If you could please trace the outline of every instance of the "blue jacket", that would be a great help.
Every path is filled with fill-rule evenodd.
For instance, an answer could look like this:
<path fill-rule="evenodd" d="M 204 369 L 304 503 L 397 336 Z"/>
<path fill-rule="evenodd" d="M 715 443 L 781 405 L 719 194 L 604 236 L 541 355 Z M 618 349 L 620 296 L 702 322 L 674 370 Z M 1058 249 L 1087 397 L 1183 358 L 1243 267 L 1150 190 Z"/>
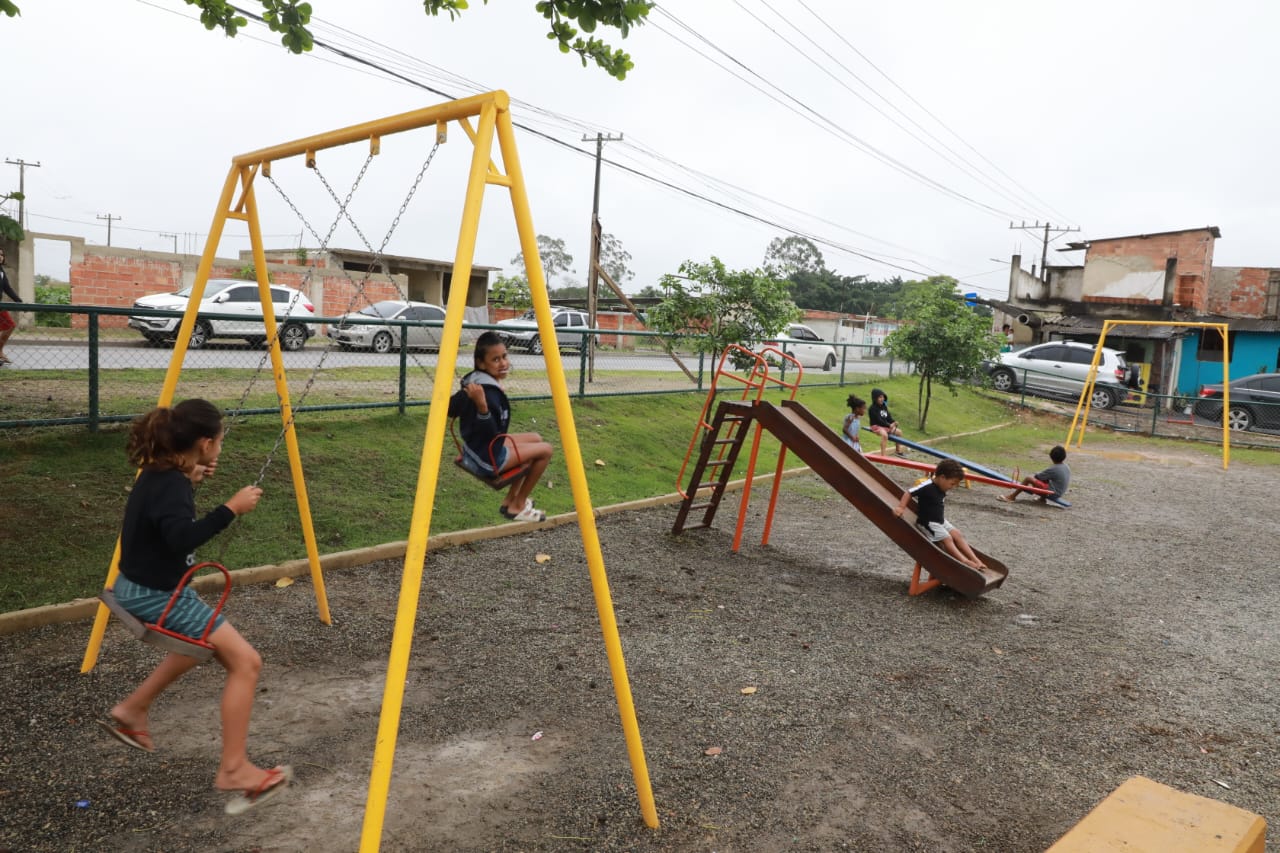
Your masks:
<path fill-rule="evenodd" d="M 479 415 L 476 406 L 461 388 L 450 399 L 448 415 L 458 419 L 461 438 L 474 455 L 487 463 L 490 459 L 490 444 L 495 437 L 507 433 L 510 419 L 510 405 L 507 397 L 496 379 L 484 371 L 474 370 L 462 377 L 461 384 L 480 384 L 484 389 L 488 411 L 485 415 Z"/>

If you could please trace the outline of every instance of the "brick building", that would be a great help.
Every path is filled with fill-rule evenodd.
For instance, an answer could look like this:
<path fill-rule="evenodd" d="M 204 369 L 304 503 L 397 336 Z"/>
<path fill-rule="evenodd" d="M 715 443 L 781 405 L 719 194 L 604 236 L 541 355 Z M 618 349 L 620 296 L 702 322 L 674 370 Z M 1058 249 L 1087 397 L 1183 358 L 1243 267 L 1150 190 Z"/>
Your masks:
<path fill-rule="evenodd" d="M 1096 343 L 1105 320 L 1226 323 L 1229 329 L 1229 367 L 1232 376 L 1280 370 L 1280 269 L 1256 267 L 1214 267 L 1214 248 L 1221 230 L 1211 227 L 1096 239 L 1068 244 L 1064 251 L 1084 251 L 1084 261 L 1078 265 L 1049 266 L 1038 273 L 1022 269 L 1020 255 L 1012 257 L 1008 300 L 991 302 L 997 310 L 996 325 L 1011 322 L 1017 346 L 1055 339 Z M 1152 390 L 1166 394 L 1194 395 L 1203 384 L 1222 381 L 1221 337 L 1213 330 L 1153 325 L 1118 327 L 1108 334 L 1107 346 L 1123 350 L 1130 362 L 1149 365 Z"/>

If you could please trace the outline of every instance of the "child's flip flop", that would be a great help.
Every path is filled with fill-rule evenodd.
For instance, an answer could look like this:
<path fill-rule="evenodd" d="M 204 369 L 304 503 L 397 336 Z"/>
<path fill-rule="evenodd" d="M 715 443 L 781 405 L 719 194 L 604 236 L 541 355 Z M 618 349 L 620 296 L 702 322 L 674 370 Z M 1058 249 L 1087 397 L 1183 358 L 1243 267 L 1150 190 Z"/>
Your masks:
<path fill-rule="evenodd" d="M 112 719 L 98 721 L 99 725 L 120 742 L 137 749 L 147 752 L 154 752 L 154 746 L 146 746 L 136 738 L 143 737 L 150 739 L 149 731 L 141 730 L 133 730 L 125 728 L 117 721 Z"/>
<path fill-rule="evenodd" d="M 261 784 L 255 788 L 239 791 L 226 803 L 225 812 L 229 815 L 238 815 L 265 803 L 286 789 L 293 779 L 293 771 L 291 766 L 285 765 L 273 768 L 267 771 L 267 775 Z"/>

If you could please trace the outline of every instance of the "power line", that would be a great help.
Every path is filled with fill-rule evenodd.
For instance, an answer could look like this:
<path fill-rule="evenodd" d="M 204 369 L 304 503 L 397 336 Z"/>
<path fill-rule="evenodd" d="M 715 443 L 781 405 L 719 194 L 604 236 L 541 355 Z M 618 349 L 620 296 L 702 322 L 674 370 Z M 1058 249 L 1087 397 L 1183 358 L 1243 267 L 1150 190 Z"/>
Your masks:
<path fill-rule="evenodd" d="M 913 275 L 927 276 L 932 273 L 916 268 L 922 265 L 906 259 L 908 266 L 888 260 L 883 256 L 814 234 L 804 229 L 790 226 L 725 203 L 669 181 L 660 180 L 640 168 L 633 168 L 606 158 L 603 162 L 645 181 L 789 234 L 802 237 L 840 252 Z M 407 73 L 394 69 L 361 55 L 355 49 L 330 43 L 317 37 L 313 44 L 355 65 L 351 70 L 369 73 L 362 69 L 369 68 L 392 79 L 451 100 L 458 99 L 458 95 L 415 79 Z M 590 152 L 530 126 L 525 122 L 513 122 L 514 126 L 538 138 L 582 156 L 590 157 Z M 537 113 L 565 123 L 577 123 L 579 128 L 591 126 L 512 98 L 513 105 L 519 104 Z M 437 68 L 433 73 L 449 76 L 463 85 L 475 87 L 473 91 L 487 91 L 484 87 Z M 363 37 L 356 36 L 361 40 L 378 46 L 381 50 L 395 53 L 407 58 L 410 64 L 424 64 L 412 57 Z M 263 24 L 262 18 L 250 11 L 234 7 L 238 13 Z M 307 54 L 321 61 L 325 61 L 314 54 Z M 339 27 L 334 27 L 337 31 L 350 32 Z M 313 18 L 313 23 L 324 25 Z"/>
<path fill-rule="evenodd" d="M 795 96 L 770 81 L 725 50 L 712 42 L 698 30 L 686 24 L 661 7 L 655 7 L 657 11 L 664 15 L 695 38 L 703 43 L 749 74 L 776 90 L 796 107 L 786 107 L 797 114 L 808 113 L 816 119 L 819 126 L 838 136 L 842 136 L 852 146 L 905 175 L 943 194 L 954 198 L 993 215 L 1004 217 L 1011 216 L 1008 212 L 980 201 L 935 179 L 912 167 L 854 134 Z M 687 43 L 676 39 L 682 45 L 690 47 Z M 663 34 L 672 35 L 658 27 Z M 704 54 L 694 49 L 700 55 L 707 58 Z"/>
<path fill-rule="evenodd" d="M 762 5 L 780 19 L 849 76 L 877 97 L 929 139 L 922 138 L 864 95 L 854 89 L 821 63 L 808 51 L 804 50 L 787 38 L 775 27 L 767 23 L 743 4 L 742 0 L 736 0 L 738 7 L 774 37 L 780 40 L 811 64 L 910 137 L 938 156 L 942 160 L 1006 199 L 1029 210 L 1034 210 L 1038 207 L 1000 185 L 999 181 L 984 173 L 981 168 L 973 164 L 929 131 L 839 60 L 789 18 L 779 13 L 765 0 L 758 0 Z"/>
<path fill-rule="evenodd" d="M 985 162 L 1053 213 L 1063 219 L 1072 219 L 1062 215 L 1046 202 L 990 160 L 931 111 L 851 43 L 843 34 L 810 8 L 804 0 L 794 0 L 855 54 L 879 74 L 925 114 Z"/>

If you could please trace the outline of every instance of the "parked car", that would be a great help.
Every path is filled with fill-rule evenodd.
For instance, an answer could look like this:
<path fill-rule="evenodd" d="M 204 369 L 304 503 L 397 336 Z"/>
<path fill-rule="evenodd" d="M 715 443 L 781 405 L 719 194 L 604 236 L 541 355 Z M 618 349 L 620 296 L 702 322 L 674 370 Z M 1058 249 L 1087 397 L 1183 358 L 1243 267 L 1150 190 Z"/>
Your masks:
<path fill-rule="evenodd" d="M 251 346 L 261 346 L 266 340 L 258 283 L 236 279 L 211 279 L 206 282 L 197 320 L 188 343 L 189 349 L 200 349 L 213 338 L 242 338 Z M 314 306 L 302 291 L 280 285 L 271 285 L 273 312 L 277 320 L 278 335 L 282 349 L 292 351 L 301 349 L 307 340 L 316 333 L 314 324 L 301 321 L 314 314 Z M 130 316 L 128 326 L 140 332 L 149 342 L 173 344 L 182 317 Z M 192 285 L 173 293 L 149 295 L 135 301 L 134 308 L 185 311 L 192 291 Z M 205 318 L 205 314 L 235 315 L 235 319 Z"/>
<path fill-rule="evenodd" d="M 819 367 L 826 371 L 832 370 L 839 361 L 836 349 L 833 345 L 823 340 L 816 332 L 803 324 L 790 324 L 784 333 L 765 341 L 755 344 L 751 349 L 760 353 L 765 347 L 772 347 L 783 351 L 794 358 L 804 367 Z"/>
<path fill-rule="evenodd" d="M 586 312 L 563 307 L 552 306 L 552 316 L 559 347 L 563 350 L 580 350 L 588 337 L 586 333 L 590 327 L 589 316 Z M 537 328 L 535 312 L 531 309 L 518 318 L 503 320 L 496 324 L 498 332 L 509 349 L 523 349 L 536 355 L 543 351 Z"/>
<path fill-rule="evenodd" d="M 1080 342 L 1055 341 L 999 354 L 996 361 L 986 363 L 993 387 L 1000 391 L 1014 391 L 1024 387 L 1027 391 L 1048 396 L 1078 398 L 1088 377 L 1095 350 L 1094 346 Z M 1129 389 L 1138 386 L 1137 369 L 1130 369 L 1121 351 L 1103 347 L 1091 400 L 1092 408 L 1109 409 L 1128 399 Z"/>
<path fill-rule="evenodd" d="M 329 327 L 327 334 L 340 348 L 363 348 L 378 353 L 386 353 L 400 348 L 402 329 L 406 334 L 407 347 L 413 349 L 439 350 L 442 339 L 446 312 L 443 307 L 429 303 L 399 300 L 385 300 L 367 306 L 352 314 L 345 314 Z M 465 344 L 475 341 L 477 332 L 463 327 L 461 341 Z M 433 323 L 438 325 L 406 325 L 352 321 L 390 320 L 411 323 Z"/>
<path fill-rule="evenodd" d="M 1228 427 L 1233 430 L 1270 429 L 1280 429 L 1280 373 L 1265 373 L 1246 376 L 1230 381 L 1230 406 L 1227 418 Z M 1220 383 L 1202 386 L 1199 400 L 1193 405 L 1193 414 L 1198 417 L 1221 423 L 1223 407 L 1223 387 Z"/>

